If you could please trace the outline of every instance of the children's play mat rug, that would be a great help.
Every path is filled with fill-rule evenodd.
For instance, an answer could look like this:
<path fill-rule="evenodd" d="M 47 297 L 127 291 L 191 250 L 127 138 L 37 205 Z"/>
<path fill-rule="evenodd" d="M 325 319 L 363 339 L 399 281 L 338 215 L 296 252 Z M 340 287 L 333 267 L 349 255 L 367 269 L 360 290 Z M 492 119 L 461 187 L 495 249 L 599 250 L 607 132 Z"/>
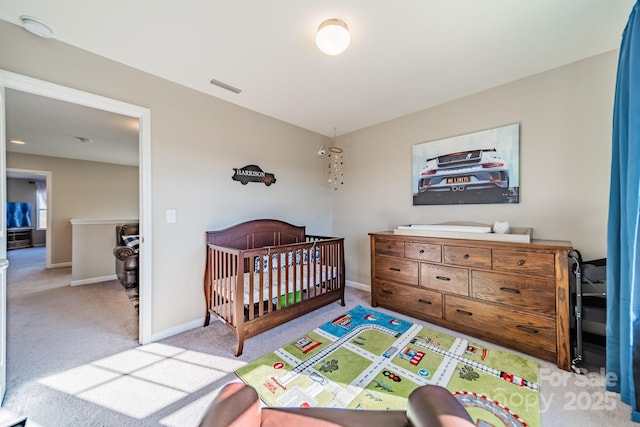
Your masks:
<path fill-rule="evenodd" d="M 358 306 L 343 315 L 298 338 L 294 341 L 236 371 L 242 380 L 256 389 L 265 405 L 273 407 L 319 407 L 352 408 L 369 410 L 406 409 L 408 394 L 420 385 L 435 384 L 447 387 L 466 408 L 479 426 L 540 426 L 540 404 L 537 361 L 504 351 L 484 346 L 363 307 Z"/>

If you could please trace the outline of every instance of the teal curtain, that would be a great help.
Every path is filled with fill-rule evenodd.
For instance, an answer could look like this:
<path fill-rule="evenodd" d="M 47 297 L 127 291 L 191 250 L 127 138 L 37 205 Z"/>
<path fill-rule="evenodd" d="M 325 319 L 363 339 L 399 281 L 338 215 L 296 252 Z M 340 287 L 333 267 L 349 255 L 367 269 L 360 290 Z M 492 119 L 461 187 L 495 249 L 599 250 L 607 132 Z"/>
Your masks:
<path fill-rule="evenodd" d="M 639 2 L 635 2 L 622 38 L 619 57 L 614 106 L 612 144 L 612 154 L 607 249 L 607 344 L 606 355 L 608 379 L 606 389 L 620 393 L 622 401 L 632 407 L 631 420 L 640 422 L 640 320 L 640 268 L 638 258 L 640 214 L 640 26 Z"/>

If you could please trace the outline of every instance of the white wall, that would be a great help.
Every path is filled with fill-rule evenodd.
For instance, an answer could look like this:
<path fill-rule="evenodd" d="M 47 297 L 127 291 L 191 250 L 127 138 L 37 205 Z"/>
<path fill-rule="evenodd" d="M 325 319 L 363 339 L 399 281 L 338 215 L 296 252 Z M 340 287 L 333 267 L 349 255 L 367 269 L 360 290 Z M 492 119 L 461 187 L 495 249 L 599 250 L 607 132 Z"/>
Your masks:
<path fill-rule="evenodd" d="M 345 185 L 334 196 L 334 233 L 346 237 L 348 273 L 346 279 L 366 285 L 370 284 L 369 232 L 391 230 L 401 224 L 425 224 L 449 221 L 471 221 L 492 224 L 496 220 L 507 220 L 513 226 L 533 227 L 533 238 L 568 240 L 588 259 L 605 257 L 610 163 L 612 110 L 617 62 L 617 50 L 524 79 L 443 105 L 406 116 L 344 136 L 338 140 L 345 149 Z M 520 122 L 520 204 L 412 206 L 411 145 L 501 126 Z"/>
<path fill-rule="evenodd" d="M 138 218 L 114 218 L 109 220 L 71 219 L 72 231 L 72 261 L 71 286 L 98 283 L 117 279 L 116 262 L 113 252 L 115 246 L 122 243 L 116 241 L 115 226 L 138 222 Z"/>

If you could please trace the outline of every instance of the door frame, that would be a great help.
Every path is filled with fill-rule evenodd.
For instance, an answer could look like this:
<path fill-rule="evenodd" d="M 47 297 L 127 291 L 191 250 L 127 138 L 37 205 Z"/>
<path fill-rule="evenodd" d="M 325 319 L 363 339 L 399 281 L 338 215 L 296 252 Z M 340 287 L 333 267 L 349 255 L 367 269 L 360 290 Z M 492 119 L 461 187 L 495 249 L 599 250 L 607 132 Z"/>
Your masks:
<path fill-rule="evenodd" d="M 151 110 L 147 108 L 34 78 L 0 69 L 0 88 L 4 93 L 4 88 L 12 89 L 110 112 L 139 119 L 139 222 L 140 241 L 139 264 L 139 344 L 147 344 L 152 342 L 152 240 L 151 137 Z M 0 162 L 0 182 L 4 182 L 6 174 L 6 162 Z M 4 113 L 0 117 L 0 132 L 6 135 L 6 125 Z M 0 301 L 1 315 L 6 315 L 6 302 Z M 6 156 L 6 147 L 0 147 L 3 151 L 2 156 Z M 6 349 L 6 336 L 3 336 L 4 345 Z M 0 295 L 7 290 L 2 288 Z"/>
<path fill-rule="evenodd" d="M 3 400 L 6 392 L 6 372 L 7 368 L 6 359 L 6 330 L 7 332 L 6 323 L 7 318 L 6 313 L 6 273 L 9 263 L 6 257 L 7 242 L 6 223 L 6 191 L 6 153 L 5 148 L 6 144 L 5 137 L 5 88 L 0 84 L 0 186 L 0 218 L 4 218 L 0 222 L 0 404 Z"/>

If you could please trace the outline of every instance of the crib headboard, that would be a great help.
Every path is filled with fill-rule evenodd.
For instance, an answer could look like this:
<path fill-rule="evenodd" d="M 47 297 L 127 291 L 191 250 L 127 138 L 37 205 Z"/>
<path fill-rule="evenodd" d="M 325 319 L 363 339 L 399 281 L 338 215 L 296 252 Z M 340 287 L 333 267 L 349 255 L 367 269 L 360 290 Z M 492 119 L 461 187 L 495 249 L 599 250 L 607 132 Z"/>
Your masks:
<path fill-rule="evenodd" d="M 242 250 L 258 248 L 266 246 L 274 246 L 305 242 L 305 226 L 296 226 L 283 221 L 271 219 L 259 219 L 241 223 L 225 229 L 206 232 L 207 238 L 207 243 Z"/>

